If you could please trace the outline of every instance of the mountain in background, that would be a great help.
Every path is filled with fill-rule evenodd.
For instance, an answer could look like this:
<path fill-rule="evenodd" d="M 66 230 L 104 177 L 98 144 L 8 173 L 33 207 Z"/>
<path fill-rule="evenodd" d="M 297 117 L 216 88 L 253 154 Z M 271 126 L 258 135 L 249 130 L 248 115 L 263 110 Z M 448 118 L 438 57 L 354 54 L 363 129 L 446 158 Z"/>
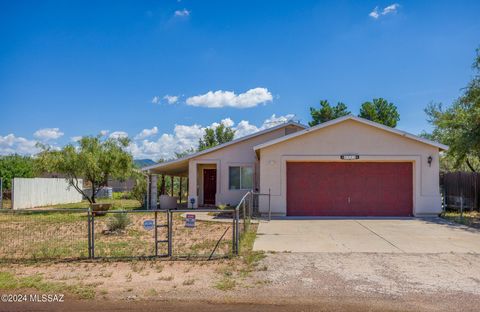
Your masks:
<path fill-rule="evenodd" d="M 150 159 L 135 159 L 134 161 L 134 165 L 139 168 L 140 168 L 156 164 L 156 162 Z"/>

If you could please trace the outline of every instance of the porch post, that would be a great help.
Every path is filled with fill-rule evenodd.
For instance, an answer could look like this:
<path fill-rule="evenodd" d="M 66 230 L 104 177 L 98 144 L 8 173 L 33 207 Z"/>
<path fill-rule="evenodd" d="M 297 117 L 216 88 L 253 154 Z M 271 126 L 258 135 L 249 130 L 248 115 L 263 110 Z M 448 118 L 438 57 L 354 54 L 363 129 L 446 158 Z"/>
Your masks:
<path fill-rule="evenodd" d="M 171 195 L 173 198 L 174 194 L 174 176 L 171 176 Z"/>
<path fill-rule="evenodd" d="M 188 200 L 187 204 L 188 208 L 192 208 L 191 200 L 193 199 L 194 201 L 193 208 L 198 208 L 198 204 L 197 183 L 197 166 L 196 162 L 190 160 L 189 164 L 189 168 L 188 187 Z"/>
<path fill-rule="evenodd" d="M 157 203 L 157 175 L 151 175 L 150 187 L 151 191 L 150 192 L 150 205 L 149 209 L 156 209 L 158 208 Z"/>
<path fill-rule="evenodd" d="M 160 195 L 165 195 L 165 176 L 166 175 L 162 174 L 161 187 L 160 191 Z"/>
<path fill-rule="evenodd" d="M 179 201 L 181 205 L 182 202 L 182 178 L 180 175 L 179 180 Z"/>

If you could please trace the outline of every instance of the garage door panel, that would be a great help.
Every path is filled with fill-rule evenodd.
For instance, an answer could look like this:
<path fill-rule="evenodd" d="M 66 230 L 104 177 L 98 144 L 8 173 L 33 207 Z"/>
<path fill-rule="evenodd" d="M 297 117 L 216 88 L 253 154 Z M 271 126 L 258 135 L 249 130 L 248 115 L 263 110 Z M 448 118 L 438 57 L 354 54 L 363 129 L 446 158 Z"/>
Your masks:
<path fill-rule="evenodd" d="M 287 215 L 298 216 L 407 216 L 412 215 L 413 199 L 413 186 L 412 163 L 402 162 L 329 162 L 287 162 Z"/>

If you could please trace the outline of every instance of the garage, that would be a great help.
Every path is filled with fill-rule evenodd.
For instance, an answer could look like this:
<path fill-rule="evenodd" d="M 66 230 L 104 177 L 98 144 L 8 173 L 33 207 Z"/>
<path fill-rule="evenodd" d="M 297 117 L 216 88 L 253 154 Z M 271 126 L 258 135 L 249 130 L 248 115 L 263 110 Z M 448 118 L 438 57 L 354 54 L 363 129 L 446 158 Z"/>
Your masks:
<path fill-rule="evenodd" d="M 413 185 L 412 162 L 287 162 L 287 216 L 413 216 Z"/>
<path fill-rule="evenodd" d="M 422 217 L 437 216 L 442 210 L 442 200 L 439 184 L 440 158 L 442 152 L 447 150 L 448 146 L 393 128 L 354 116 L 344 116 L 255 146 L 260 168 L 260 193 L 270 195 L 259 198 L 259 210 L 263 213 L 280 217 L 318 216 L 333 217 Z"/>

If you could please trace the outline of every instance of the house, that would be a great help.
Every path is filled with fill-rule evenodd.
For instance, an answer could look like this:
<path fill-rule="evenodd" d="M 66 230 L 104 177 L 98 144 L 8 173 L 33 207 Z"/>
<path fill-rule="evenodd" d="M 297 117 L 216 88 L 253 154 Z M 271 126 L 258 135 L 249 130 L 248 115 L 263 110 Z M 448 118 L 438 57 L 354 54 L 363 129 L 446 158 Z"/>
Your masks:
<path fill-rule="evenodd" d="M 439 152 L 449 149 L 447 146 L 355 116 L 349 115 L 309 128 L 294 122 L 288 122 L 176 160 L 144 168 L 150 175 L 161 174 L 187 177 L 189 181 L 189 198 L 193 203 L 193 207 L 224 204 L 235 205 L 248 190 L 271 194 L 270 198 L 259 197 L 259 212 L 267 213 L 270 201 L 272 214 L 282 216 L 411 216 L 438 215 L 441 211 L 441 197 L 439 189 Z"/>

